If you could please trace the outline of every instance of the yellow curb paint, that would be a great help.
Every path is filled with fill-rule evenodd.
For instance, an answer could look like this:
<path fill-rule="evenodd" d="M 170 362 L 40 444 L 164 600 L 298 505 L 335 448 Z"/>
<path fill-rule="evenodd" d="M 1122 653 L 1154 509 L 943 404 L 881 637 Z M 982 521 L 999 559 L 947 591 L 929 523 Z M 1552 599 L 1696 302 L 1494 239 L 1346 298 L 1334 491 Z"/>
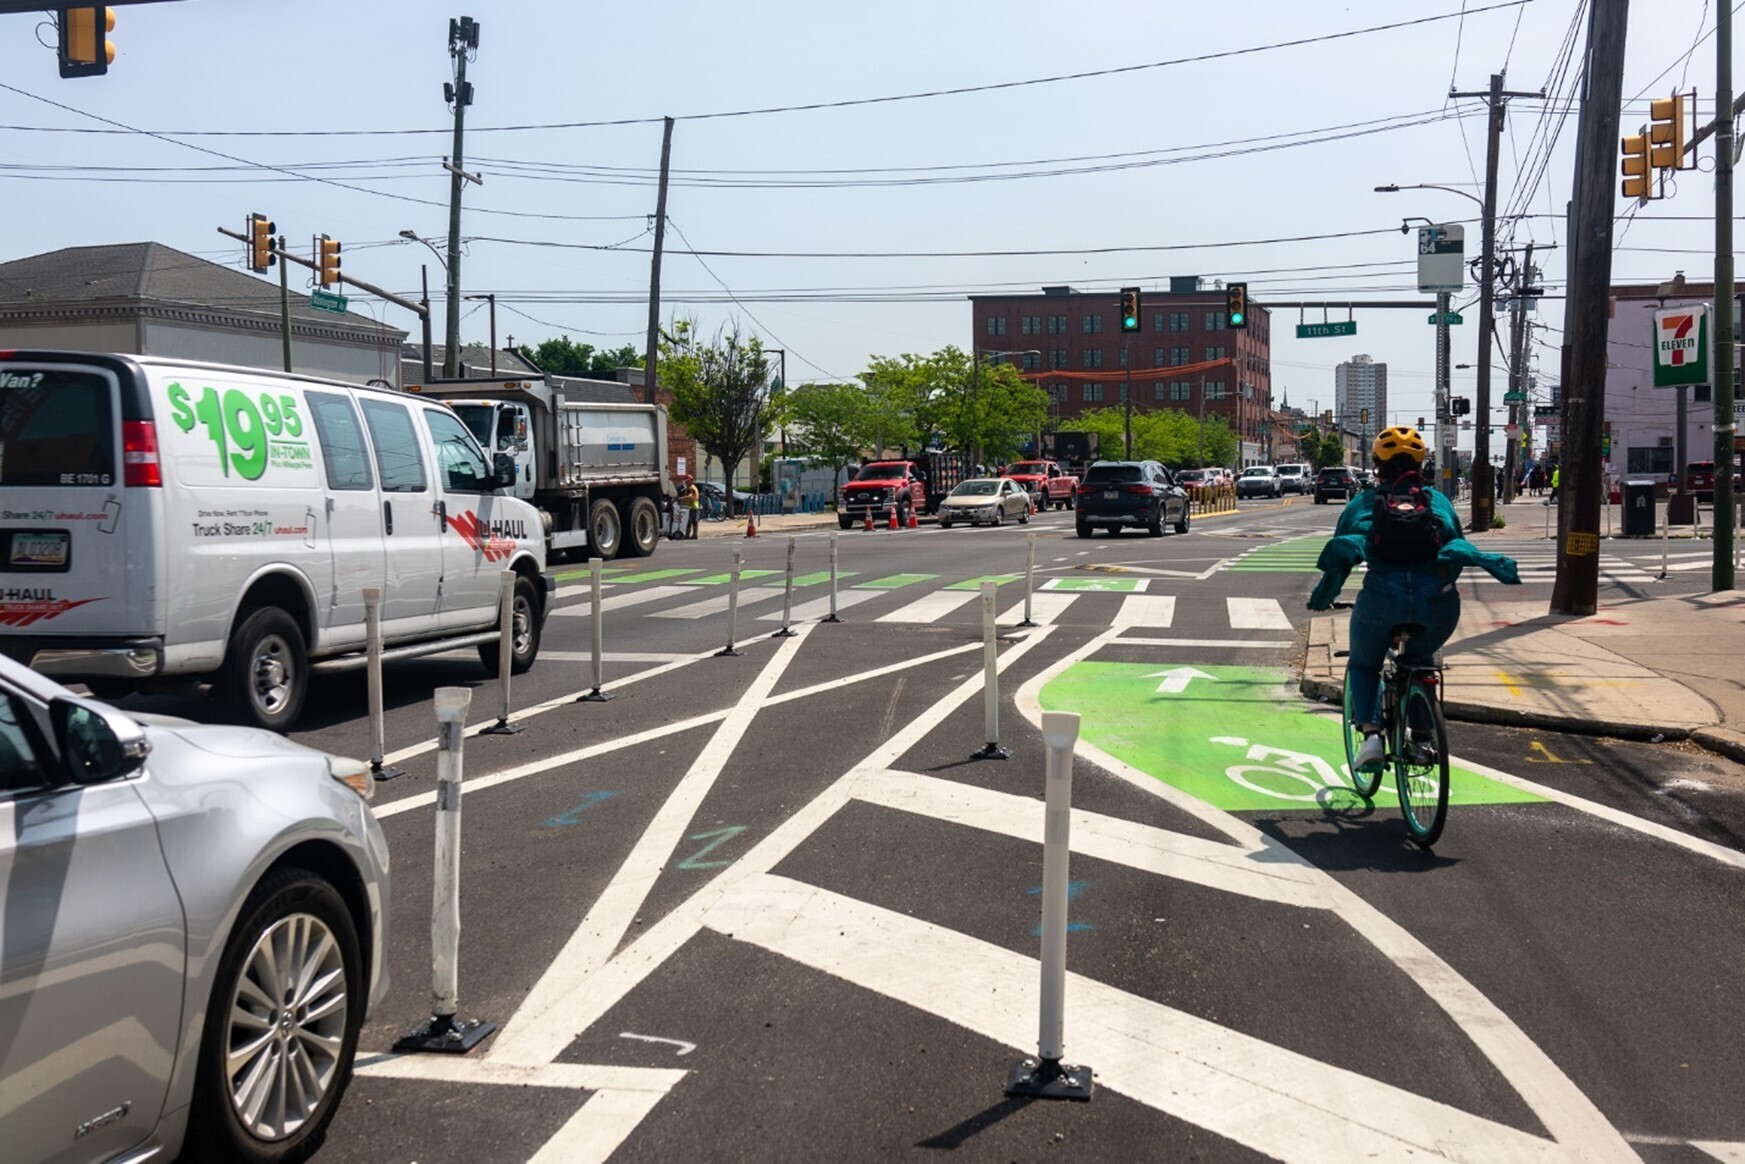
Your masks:
<path fill-rule="evenodd" d="M 1521 696 L 1521 690 L 1504 672 L 1498 671 L 1495 678 L 1507 688 L 1511 695 L 1518 698 Z"/>
<path fill-rule="evenodd" d="M 1525 759 L 1531 763 L 1556 763 L 1591 764 L 1591 760 L 1585 759 L 1566 760 L 1553 754 L 1540 740 L 1533 740 L 1530 744 L 1528 753 Z"/>

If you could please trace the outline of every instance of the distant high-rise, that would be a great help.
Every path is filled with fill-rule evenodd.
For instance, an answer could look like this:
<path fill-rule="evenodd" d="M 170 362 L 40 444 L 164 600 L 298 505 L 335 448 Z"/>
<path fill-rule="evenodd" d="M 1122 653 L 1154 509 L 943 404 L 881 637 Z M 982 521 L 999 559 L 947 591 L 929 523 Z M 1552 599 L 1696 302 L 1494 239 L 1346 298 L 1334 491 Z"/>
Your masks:
<path fill-rule="evenodd" d="M 1368 354 L 1359 354 L 1335 368 L 1335 416 L 1340 427 L 1355 432 L 1373 435 L 1388 425 L 1387 414 L 1387 363 L 1375 362 Z M 1367 424 L 1363 418 L 1365 408 L 1369 411 Z"/>

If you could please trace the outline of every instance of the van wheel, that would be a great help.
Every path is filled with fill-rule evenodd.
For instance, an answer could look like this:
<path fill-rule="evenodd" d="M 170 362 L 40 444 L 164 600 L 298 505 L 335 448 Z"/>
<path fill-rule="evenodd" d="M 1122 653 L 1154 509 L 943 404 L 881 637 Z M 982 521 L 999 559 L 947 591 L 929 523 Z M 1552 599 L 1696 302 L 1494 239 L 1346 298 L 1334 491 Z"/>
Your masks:
<path fill-rule="evenodd" d="M 513 589 L 513 604 L 511 638 L 511 674 L 520 674 L 529 670 L 534 664 L 540 644 L 542 625 L 539 593 L 533 582 L 525 576 L 518 576 Z M 500 644 L 496 642 L 482 643 L 477 647 L 480 660 L 490 677 L 498 677 L 500 672 Z"/>
<path fill-rule="evenodd" d="M 353 918 L 334 887 L 315 873 L 286 867 L 267 876 L 249 897 L 220 960 L 200 1048 L 185 1160 L 282 1164 L 305 1160 L 319 1148 L 349 1082 L 357 1040 L 367 1002 L 363 964 Z"/>
<path fill-rule="evenodd" d="M 280 608 L 266 607 L 248 613 L 231 637 L 220 686 L 236 717 L 245 724 L 279 732 L 287 731 L 300 714 L 308 689 L 309 678 L 303 634 L 294 620 Z"/>
<path fill-rule="evenodd" d="M 645 557 L 653 553 L 658 543 L 660 532 L 660 516 L 658 508 L 649 497 L 637 497 L 631 502 L 627 524 L 630 536 L 623 548 L 632 556 Z"/>
<path fill-rule="evenodd" d="M 592 502 L 588 512 L 588 533 L 593 555 L 603 560 L 611 560 L 617 557 L 622 547 L 623 533 L 621 518 L 616 508 L 609 500 L 602 499 Z"/>

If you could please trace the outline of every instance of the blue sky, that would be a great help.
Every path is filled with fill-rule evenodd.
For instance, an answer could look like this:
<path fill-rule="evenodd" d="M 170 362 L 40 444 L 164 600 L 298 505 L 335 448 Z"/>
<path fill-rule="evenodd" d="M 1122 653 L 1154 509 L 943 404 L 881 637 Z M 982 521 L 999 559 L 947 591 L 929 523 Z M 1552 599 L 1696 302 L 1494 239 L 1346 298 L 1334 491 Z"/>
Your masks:
<path fill-rule="evenodd" d="M 1253 300 L 1414 297 L 1414 239 L 1397 231 L 1402 216 L 1471 221 L 1477 206 L 1444 191 L 1372 192 L 1376 184 L 1447 183 L 1478 194 L 1485 147 L 1482 105 L 1447 92 L 1479 89 L 1506 63 L 1509 89 L 1553 87 L 1578 0 L 1299 3 L 1050 5 L 1029 0 L 887 0 L 879 5 L 495 2 L 180 0 L 117 9 L 117 59 L 107 77 L 63 82 L 33 14 L 0 16 L 1 259 L 83 244 L 153 240 L 240 267 L 243 249 L 215 232 L 264 211 L 301 250 L 317 232 L 343 241 L 345 272 L 413 296 L 429 250 L 396 237 L 405 228 L 440 241 L 447 231 L 447 19 L 466 14 L 481 22 L 466 161 L 486 182 L 466 192 L 464 292 L 499 294 L 499 333 L 529 344 L 560 333 L 606 346 L 642 342 L 661 115 L 676 116 L 664 286 L 668 306 L 711 329 L 733 317 L 788 354 L 789 381 L 853 376 L 872 355 L 969 345 L 968 294 L 1064 283 L 1088 290 L 1164 286 L 1172 274 L 1247 279 Z M 1293 309 L 1274 316 L 1273 383 L 1293 404 L 1331 406 L 1333 365 L 1361 351 L 1390 364 L 1393 421 L 1431 413 L 1434 333 L 1420 312 L 1362 312 L 1355 339 L 1295 340 Z M 1634 4 L 1625 84 L 1627 129 L 1646 121 L 1646 97 L 1696 86 L 1705 123 L 1712 114 L 1714 41 L 1691 45 L 1715 20 L 1705 0 Z M 1504 229 L 1515 243 L 1561 244 L 1577 124 L 1572 109 L 1538 181 L 1540 147 L 1564 106 L 1516 101 L 1503 140 L 1499 204 L 1527 214 Z M 1624 229 L 1613 271 L 1619 282 L 1711 277 L 1713 185 L 1695 171 Z M 749 116 L 703 115 L 1028 81 L 1252 49 L 1242 55 L 980 92 Z M 1461 12 L 1466 16 L 1279 49 L 1268 45 Z M 944 252 L 1081 250 L 1125 247 L 1193 248 L 1088 254 L 950 255 Z M 1557 330 L 1538 332 L 1541 380 L 1555 380 Z M 1456 361 L 1474 362 L 1477 306 L 1456 333 Z M 413 317 L 356 295 L 356 308 L 415 332 Z M 468 303 L 463 338 L 486 339 L 483 304 Z M 1545 254 L 1550 295 L 1562 293 L 1562 249 Z M 65 133 L 114 127 L 88 115 L 165 135 Z M 1345 235 L 1302 243 L 1210 245 L 1305 235 Z M 1323 138 L 1356 135 L 1278 149 L 1282 135 Z M 1548 299 L 1541 320 L 1560 327 L 1561 303 Z M 693 249 L 754 253 L 700 259 L 677 252 Z M 275 136 L 179 136 L 265 130 Z"/>

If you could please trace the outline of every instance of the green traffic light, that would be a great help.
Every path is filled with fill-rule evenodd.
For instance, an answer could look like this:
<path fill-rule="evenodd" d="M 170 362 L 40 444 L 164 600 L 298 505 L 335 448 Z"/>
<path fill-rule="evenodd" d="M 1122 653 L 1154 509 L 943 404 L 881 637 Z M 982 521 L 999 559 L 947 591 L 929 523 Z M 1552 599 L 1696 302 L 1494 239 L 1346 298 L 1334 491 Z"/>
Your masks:
<path fill-rule="evenodd" d="M 1137 326 L 1137 319 L 1132 316 L 1124 317 L 1123 326 L 1128 329 L 1135 329 Z"/>
<path fill-rule="evenodd" d="M 1229 321 L 1233 326 L 1241 326 L 1245 321 L 1245 314 L 1241 312 L 1232 312 Z"/>

